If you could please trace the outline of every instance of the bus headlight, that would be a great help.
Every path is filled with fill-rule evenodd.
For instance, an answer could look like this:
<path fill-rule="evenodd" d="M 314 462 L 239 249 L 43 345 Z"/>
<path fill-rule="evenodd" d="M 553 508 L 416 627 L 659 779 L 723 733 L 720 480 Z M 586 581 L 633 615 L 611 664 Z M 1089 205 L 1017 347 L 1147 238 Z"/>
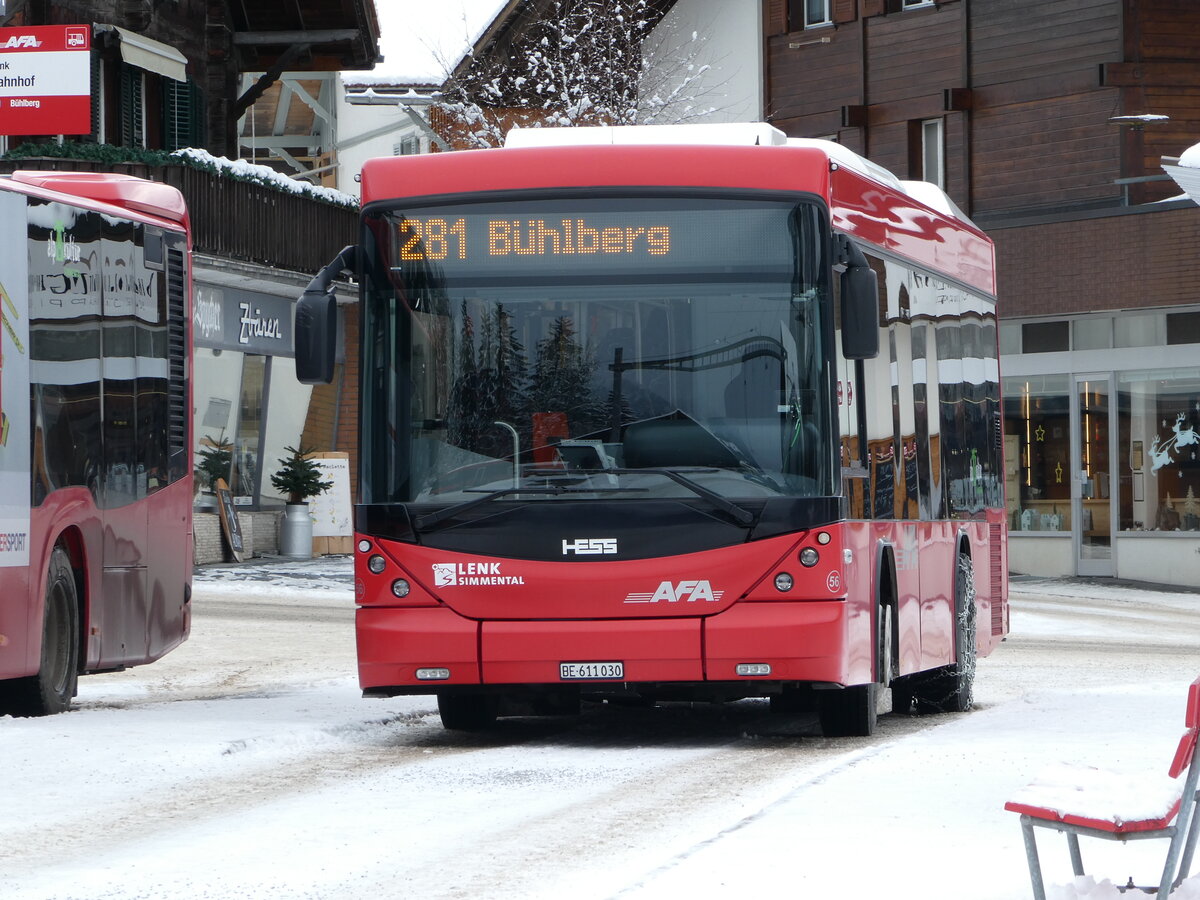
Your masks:
<path fill-rule="evenodd" d="M 815 548 L 809 547 L 802 549 L 799 555 L 800 562 L 805 566 L 810 568 L 816 565 L 819 560 L 819 553 Z"/>
<path fill-rule="evenodd" d="M 391 584 L 392 594 L 398 598 L 407 597 L 410 592 L 410 584 L 404 579 L 397 579 Z"/>
<path fill-rule="evenodd" d="M 369 571 L 375 574 L 379 574 L 383 572 L 386 567 L 386 560 L 380 555 L 376 554 L 368 558 L 367 565 Z"/>
<path fill-rule="evenodd" d="M 792 589 L 794 582 L 793 578 L 789 573 L 783 572 L 775 575 L 774 583 L 777 590 L 781 592 L 786 592 Z"/>

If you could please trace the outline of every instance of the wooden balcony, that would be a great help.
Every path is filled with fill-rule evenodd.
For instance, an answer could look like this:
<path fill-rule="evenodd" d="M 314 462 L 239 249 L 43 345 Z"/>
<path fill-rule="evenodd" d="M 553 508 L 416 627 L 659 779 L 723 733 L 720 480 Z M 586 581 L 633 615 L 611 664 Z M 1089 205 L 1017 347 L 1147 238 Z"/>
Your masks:
<path fill-rule="evenodd" d="M 54 158 L 30 158 L 17 160 L 0 160 L 0 174 L 8 174 L 17 169 L 65 171 L 103 171 L 133 175 L 170 184 L 181 191 L 189 208 L 195 252 L 261 264 L 291 271 L 314 274 L 348 244 L 356 242 L 357 210 L 180 165 L 152 165 L 137 163 L 110 163 Z"/>

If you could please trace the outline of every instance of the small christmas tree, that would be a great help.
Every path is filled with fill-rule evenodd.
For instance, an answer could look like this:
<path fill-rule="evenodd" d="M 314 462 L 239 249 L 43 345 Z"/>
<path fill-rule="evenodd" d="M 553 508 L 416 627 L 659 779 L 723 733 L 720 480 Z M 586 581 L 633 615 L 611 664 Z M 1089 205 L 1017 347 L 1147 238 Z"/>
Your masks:
<path fill-rule="evenodd" d="M 225 439 L 223 433 L 215 439 L 206 439 L 197 453 L 199 459 L 195 473 L 198 483 L 209 491 L 215 491 L 217 479 L 229 478 L 232 459 L 232 444 Z"/>
<path fill-rule="evenodd" d="M 315 496 L 332 487 L 332 481 L 322 481 L 320 470 L 316 463 L 309 455 L 312 451 L 306 448 L 284 447 L 289 455 L 279 459 L 280 468 L 271 478 L 272 485 L 282 494 L 287 495 L 289 504 L 305 503 L 309 497 Z"/>

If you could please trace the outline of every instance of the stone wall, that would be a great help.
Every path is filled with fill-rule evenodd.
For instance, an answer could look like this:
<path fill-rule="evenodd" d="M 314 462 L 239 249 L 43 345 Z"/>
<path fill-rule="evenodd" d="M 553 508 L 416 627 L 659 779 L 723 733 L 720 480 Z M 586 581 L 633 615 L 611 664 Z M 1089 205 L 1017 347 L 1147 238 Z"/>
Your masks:
<path fill-rule="evenodd" d="M 265 555 L 277 555 L 279 551 L 278 528 L 280 513 L 273 511 L 239 511 L 237 513 L 245 549 L 244 559 Z M 220 518 L 216 513 L 196 511 L 193 518 L 195 549 L 195 565 L 208 565 L 234 561 L 221 532 Z"/>

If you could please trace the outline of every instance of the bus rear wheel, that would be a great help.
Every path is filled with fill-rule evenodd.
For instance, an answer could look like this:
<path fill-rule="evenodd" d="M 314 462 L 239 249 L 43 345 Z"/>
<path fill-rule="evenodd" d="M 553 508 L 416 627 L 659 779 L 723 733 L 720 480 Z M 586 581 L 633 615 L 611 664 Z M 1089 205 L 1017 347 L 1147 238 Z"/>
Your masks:
<path fill-rule="evenodd" d="M 9 683 L 0 699 L 0 706 L 16 716 L 42 716 L 60 713 L 69 709 L 77 688 L 79 651 L 78 598 L 74 572 L 68 555 L 61 547 L 56 547 L 52 554 L 48 570 L 39 671 L 37 675 L 15 680 Z"/>
<path fill-rule="evenodd" d="M 449 730 L 476 731 L 485 730 L 493 725 L 497 717 L 499 702 L 495 695 L 483 694 L 459 694 L 439 693 L 437 697 L 439 714 L 444 728 Z"/>
<path fill-rule="evenodd" d="M 977 654 L 976 611 L 973 564 L 970 554 L 963 553 L 958 556 L 955 583 L 955 631 L 956 661 L 950 665 L 913 677 L 909 691 L 918 713 L 963 712 L 970 710 L 973 704 L 973 687 Z"/>

